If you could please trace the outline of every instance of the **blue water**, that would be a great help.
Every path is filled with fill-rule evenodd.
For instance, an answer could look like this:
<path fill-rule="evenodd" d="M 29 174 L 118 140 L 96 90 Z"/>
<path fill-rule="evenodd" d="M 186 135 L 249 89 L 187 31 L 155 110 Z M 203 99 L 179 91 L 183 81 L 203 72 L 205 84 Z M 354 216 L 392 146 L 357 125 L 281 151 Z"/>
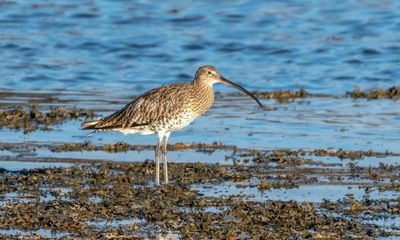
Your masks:
<path fill-rule="evenodd" d="M 346 0 L 342 1 L 199 1 L 195 2 L 181 1 L 156 2 L 142 1 L 9 1 L 0 3 L 0 104 L 26 103 L 33 100 L 43 105 L 62 105 L 90 108 L 102 116 L 119 109 L 133 97 L 159 85 L 179 81 L 191 81 L 198 66 L 212 64 L 218 67 L 224 76 L 252 90 L 266 91 L 305 88 L 311 92 L 339 96 L 359 85 L 363 90 L 375 87 L 387 88 L 400 83 L 400 2 L 395 0 L 377 1 Z M 237 91 L 226 86 L 215 86 L 224 98 L 217 97 L 215 105 L 208 113 L 183 131 L 172 135 L 171 142 L 220 142 L 236 146 L 268 149 L 283 148 L 331 148 L 387 150 L 397 151 L 400 138 L 400 110 L 398 101 L 386 100 L 369 101 L 338 98 L 309 98 L 284 104 L 271 100 L 262 100 L 268 109 L 258 109 L 253 101 L 245 97 L 227 97 L 226 92 Z M 104 143 L 124 141 L 136 144 L 155 144 L 155 136 L 124 136 L 118 133 L 100 133 L 88 138 L 79 128 L 79 120 L 59 125 L 54 132 L 36 132 L 26 135 L 4 129 L 0 131 L 0 142 L 48 141 L 63 142 L 81 142 L 85 140 Z"/>
<path fill-rule="evenodd" d="M 356 0 L 336 1 L 201 1 L 194 2 L 180 1 L 155 2 L 144 1 L 9 1 L 0 3 L 0 89 L 14 91 L 53 90 L 71 91 L 96 90 L 103 96 L 131 96 L 164 83 L 191 80 L 197 67 L 204 64 L 215 64 L 225 76 L 251 89 L 265 90 L 294 89 L 303 86 L 311 91 L 337 94 L 341 94 L 357 85 L 363 88 L 380 87 L 389 87 L 400 82 L 399 60 L 400 54 L 400 2 L 395 0 L 377 1 L 360 1 Z M 221 91 L 231 91 L 225 87 L 219 87 Z"/>

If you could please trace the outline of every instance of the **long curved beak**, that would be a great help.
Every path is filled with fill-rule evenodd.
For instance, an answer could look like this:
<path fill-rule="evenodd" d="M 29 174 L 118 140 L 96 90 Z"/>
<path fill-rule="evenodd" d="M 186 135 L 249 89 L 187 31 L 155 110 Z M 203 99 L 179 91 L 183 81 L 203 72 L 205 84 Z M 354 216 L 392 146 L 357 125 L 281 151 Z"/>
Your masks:
<path fill-rule="evenodd" d="M 252 98 L 258 103 L 260 107 L 264 107 L 263 106 L 261 103 L 253 94 L 242 87 L 236 84 L 221 76 L 220 78 L 220 82 L 223 83 L 224 83 L 233 87 L 241 91 Z"/>

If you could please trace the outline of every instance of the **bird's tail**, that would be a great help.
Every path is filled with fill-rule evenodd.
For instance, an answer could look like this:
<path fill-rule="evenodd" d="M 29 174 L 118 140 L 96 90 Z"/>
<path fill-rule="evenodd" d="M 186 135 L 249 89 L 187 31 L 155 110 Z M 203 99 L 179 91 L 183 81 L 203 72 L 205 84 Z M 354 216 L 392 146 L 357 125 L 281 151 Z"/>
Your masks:
<path fill-rule="evenodd" d="M 89 121 L 83 122 L 81 125 L 82 129 L 85 130 L 96 130 L 96 125 L 102 121 L 100 120 L 91 120 Z"/>

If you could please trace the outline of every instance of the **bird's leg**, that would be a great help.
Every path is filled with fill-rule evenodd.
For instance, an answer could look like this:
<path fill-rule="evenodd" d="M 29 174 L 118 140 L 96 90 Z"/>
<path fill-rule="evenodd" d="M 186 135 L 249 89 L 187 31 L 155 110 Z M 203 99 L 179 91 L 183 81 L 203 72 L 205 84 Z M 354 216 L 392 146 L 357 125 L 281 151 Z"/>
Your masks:
<path fill-rule="evenodd" d="M 156 167 L 155 176 L 155 185 L 158 186 L 160 181 L 159 180 L 160 161 L 160 154 L 161 142 L 161 138 L 158 138 L 157 145 L 155 151 L 155 163 Z"/>
<path fill-rule="evenodd" d="M 168 184 L 168 175 L 167 158 L 167 144 L 170 133 L 171 132 L 168 132 L 164 134 L 162 144 L 163 161 L 164 175 L 164 183 L 167 184 Z"/>

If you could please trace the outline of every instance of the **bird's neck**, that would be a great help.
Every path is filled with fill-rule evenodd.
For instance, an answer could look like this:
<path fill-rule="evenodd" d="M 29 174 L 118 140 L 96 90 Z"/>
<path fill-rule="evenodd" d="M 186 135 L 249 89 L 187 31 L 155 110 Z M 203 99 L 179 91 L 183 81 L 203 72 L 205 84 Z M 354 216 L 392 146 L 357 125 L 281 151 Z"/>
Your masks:
<path fill-rule="evenodd" d="M 201 115 L 205 113 L 212 105 L 214 101 L 214 92 L 213 85 L 208 83 L 204 81 L 198 81 L 197 79 L 192 82 L 193 86 L 194 102 L 193 107 L 193 111 L 194 111 L 199 115 Z"/>
<path fill-rule="evenodd" d="M 196 80 L 193 80 L 191 84 L 192 84 L 194 89 L 199 93 L 205 93 L 214 95 L 213 84 L 208 81 L 199 79 L 194 79 Z"/>

